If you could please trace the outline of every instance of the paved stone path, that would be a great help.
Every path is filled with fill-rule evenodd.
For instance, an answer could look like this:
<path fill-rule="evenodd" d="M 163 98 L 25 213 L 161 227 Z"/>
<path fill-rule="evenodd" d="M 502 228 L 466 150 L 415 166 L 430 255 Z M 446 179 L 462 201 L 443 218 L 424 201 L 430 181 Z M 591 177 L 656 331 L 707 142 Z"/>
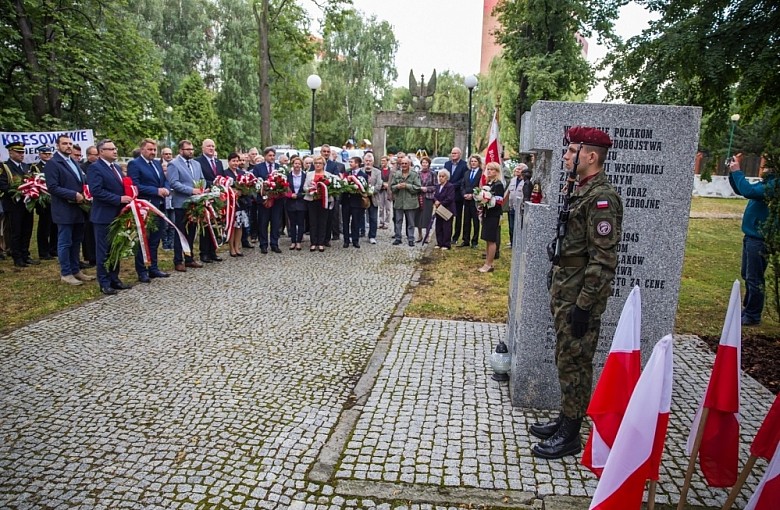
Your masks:
<path fill-rule="evenodd" d="M 316 253 L 252 254 L 109 296 L 27 326 L 0 339 L 0 508 L 281 508 L 306 509 L 375 508 L 454 509 L 465 503 L 553 509 L 557 497 L 583 496 L 574 502 L 585 509 L 596 480 L 571 460 L 539 463 L 529 455 L 528 422 L 548 414 L 510 408 L 506 387 L 490 380 L 486 357 L 503 331 L 503 325 L 391 317 L 413 276 L 419 248 L 390 247 L 386 230 L 380 232 L 380 245 Z M 701 346 L 691 341 L 676 343 L 676 395 L 658 501 L 674 500 L 688 411 L 682 403 L 687 388 L 700 395 L 712 356 Z M 750 378 L 744 378 L 743 444 L 747 445 L 772 396 Z M 711 506 L 724 498 L 724 491 L 706 489 L 696 477 L 690 501 Z"/>

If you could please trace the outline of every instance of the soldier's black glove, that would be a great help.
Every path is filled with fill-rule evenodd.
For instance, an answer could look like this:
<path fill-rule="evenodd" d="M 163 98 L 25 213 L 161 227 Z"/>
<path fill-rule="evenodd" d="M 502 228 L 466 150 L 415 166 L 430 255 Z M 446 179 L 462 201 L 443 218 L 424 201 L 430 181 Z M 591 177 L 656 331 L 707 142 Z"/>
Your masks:
<path fill-rule="evenodd" d="M 589 321 L 589 311 L 584 310 L 575 305 L 571 307 L 567 320 L 571 325 L 572 334 L 576 338 L 582 338 L 587 332 Z"/>

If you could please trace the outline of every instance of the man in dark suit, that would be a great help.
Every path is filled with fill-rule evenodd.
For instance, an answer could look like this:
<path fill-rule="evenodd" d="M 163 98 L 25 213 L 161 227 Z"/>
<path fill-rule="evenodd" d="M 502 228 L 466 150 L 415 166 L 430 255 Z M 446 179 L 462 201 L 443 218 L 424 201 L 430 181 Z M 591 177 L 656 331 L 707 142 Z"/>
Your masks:
<path fill-rule="evenodd" d="M 475 249 L 478 246 L 480 225 L 477 207 L 472 193 L 474 188 L 479 186 L 482 177 L 481 162 L 480 155 L 474 154 L 470 158 L 470 164 L 476 165 L 472 168 L 469 168 L 462 180 L 461 187 L 461 194 L 464 200 L 463 219 L 463 241 L 458 247 L 469 247 L 469 238 L 471 237 L 470 246 Z M 474 229 L 473 237 L 470 236 L 472 228 Z"/>
<path fill-rule="evenodd" d="M 9 153 L 9 158 L 0 169 L 0 195 L 6 219 L 9 223 L 10 239 L 9 248 L 16 267 L 23 267 L 40 264 L 39 260 L 33 260 L 30 255 L 29 248 L 33 227 L 33 213 L 27 210 L 26 205 L 22 200 L 17 200 L 13 197 L 17 184 L 14 180 L 20 180 L 31 175 L 29 167 L 23 163 L 25 151 L 23 142 L 12 142 L 5 145 Z"/>
<path fill-rule="evenodd" d="M 461 187 L 464 177 L 468 171 L 468 167 L 465 161 L 461 159 L 462 155 L 461 149 L 457 147 L 453 147 L 451 151 L 451 159 L 445 163 L 444 168 L 451 174 L 450 183 L 455 187 L 455 218 L 452 244 L 456 244 L 461 234 L 464 203 L 463 197 L 461 191 Z"/>
<path fill-rule="evenodd" d="M 115 163 L 117 159 L 117 147 L 111 139 L 104 139 L 97 144 L 99 159 L 88 168 L 88 182 L 93 199 L 90 215 L 95 233 L 97 272 L 98 281 L 102 293 L 108 295 L 116 294 L 118 290 L 122 290 L 132 288 L 119 280 L 119 263 L 109 269 L 105 265 L 109 250 L 109 241 L 108 236 L 109 226 L 120 213 L 125 205 L 131 202 L 132 197 L 125 194 L 122 172 Z"/>
<path fill-rule="evenodd" d="M 81 285 L 86 281 L 92 281 L 96 277 L 86 275 L 80 270 L 79 255 L 84 233 L 84 213 L 78 205 L 84 201 L 84 187 L 87 178 L 70 156 L 73 144 L 71 138 L 61 134 L 57 139 L 57 152 L 43 167 L 47 185 L 51 198 L 50 212 L 53 223 L 57 226 L 57 249 L 62 281 L 71 285 Z"/>
<path fill-rule="evenodd" d="M 326 226 L 326 232 L 330 232 L 332 236 L 332 240 L 339 240 L 341 232 L 341 217 L 342 209 L 340 206 L 341 197 L 337 196 L 334 199 L 334 207 L 330 210 L 330 214 Z M 334 175 L 339 175 L 345 172 L 345 166 L 339 162 L 331 160 L 331 147 L 327 144 L 321 145 L 321 155 L 326 161 L 326 171 Z M 344 232 L 345 240 L 348 240 L 349 232 Z M 329 241 L 325 246 L 330 246 Z"/>
<path fill-rule="evenodd" d="M 365 210 L 362 206 L 361 194 L 355 193 L 353 194 L 346 194 L 342 196 L 342 208 L 344 239 L 343 247 L 348 248 L 350 243 L 349 240 L 351 235 L 352 243 L 355 248 L 359 248 L 360 229 L 364 228 L 365 220 Z M 351 176 L 363 179 L 364 186 L 367 186 L 368 176 L 361 168 L 363 160 L 359 157 L 353 157 L 349 159 L 350 170 L 342 175 L 345 179 Z"/>
<path fill-rule="evenodd" d="M 128 163 L 127 174 L 138 188 L 139 198 L 146 200 L 163 213 L 165 212 L 165 199 L 170 193 L 170 186 L 162 169 L 160 162 L 156 160 L 157 146 L 154 140 L 147 138 L 140 142 L 141 155 Z M 144 262 L 142 253 L 140 249 L 136 252 L 135 261 L 135 267 L 140 283 L 150 283 L 151 278 L 167 278 L 169 274 L 160 270 L 158 266 L 158 249 L 161 238 L 167 224 L 163 218 L 156 217 L 157 230 L 148 233 L 150 266 L 147 268 Z"/>
<path fill-rule="evenodd" d="M 200 165 L 207 187 L 211 187 L 216 177 L 224 175 L 224 170 L 222 162 L 217 158 L 215 142 L 210 139 L 205 139 L 202 143 L 202 155 L 195 159 Z M 218 255 L 209 233 L 205 232 L 200 236 L 200 255 L 201 261 L 205 263 L 220 262 L 223 260 Z"/>
<path fill-rule="evenodd" d="M 276 253 L 282 253 L 278 245 L 279 239 L 279 234 L 282 221 L 282 213 L 284 205 L 282 199 L 276 198 L 270 207 L 266 207 L 267 203 L 263 202 L 258 204 L 258 217 L 259 239 L 261 253 L 268 254 L 269 236 L 269 223 L 270 225 L 270 242 L 271 250 Z M 266 181 L 272 173 L 279 169 L 275 162 L 275 149 L 269 147 L 263 150 L 264 161 L 255 165 L 252 171 L 255 176 Z M 258 201 L 261 201 L 261 197 L 258 197 Z"/>

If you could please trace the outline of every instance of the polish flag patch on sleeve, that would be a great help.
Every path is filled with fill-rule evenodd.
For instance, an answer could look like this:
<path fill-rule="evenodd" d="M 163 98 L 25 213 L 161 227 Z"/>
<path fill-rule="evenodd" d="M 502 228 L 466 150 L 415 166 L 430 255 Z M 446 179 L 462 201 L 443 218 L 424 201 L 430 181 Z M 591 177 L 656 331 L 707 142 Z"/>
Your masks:
<path fill-rule="evenodd" d="M 605 200 L 601 200 L 596 202 L 597 209 L 604 209 L 609 208 L 609 202 Z"/>

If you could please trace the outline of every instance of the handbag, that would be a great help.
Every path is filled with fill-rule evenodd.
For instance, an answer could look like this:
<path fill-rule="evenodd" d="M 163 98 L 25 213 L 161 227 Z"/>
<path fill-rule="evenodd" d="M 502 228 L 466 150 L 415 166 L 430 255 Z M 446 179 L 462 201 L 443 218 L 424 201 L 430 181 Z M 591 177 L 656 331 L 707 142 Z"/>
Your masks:
<path fill-rule="evenodd" d="M 453 213 L 448 209 L 445 207 L 441 205 L 440 205 L 435 208 L 435 214 L 445 221 L 449 221 L 453 216 Z"/>
<path fill-rule="evenodd" d="M 362 195 L 361 198 L 361 207 L 365 209 L 369 208 L 371 205 L 371 199 L 370 197 L 366 195 Z"/>

